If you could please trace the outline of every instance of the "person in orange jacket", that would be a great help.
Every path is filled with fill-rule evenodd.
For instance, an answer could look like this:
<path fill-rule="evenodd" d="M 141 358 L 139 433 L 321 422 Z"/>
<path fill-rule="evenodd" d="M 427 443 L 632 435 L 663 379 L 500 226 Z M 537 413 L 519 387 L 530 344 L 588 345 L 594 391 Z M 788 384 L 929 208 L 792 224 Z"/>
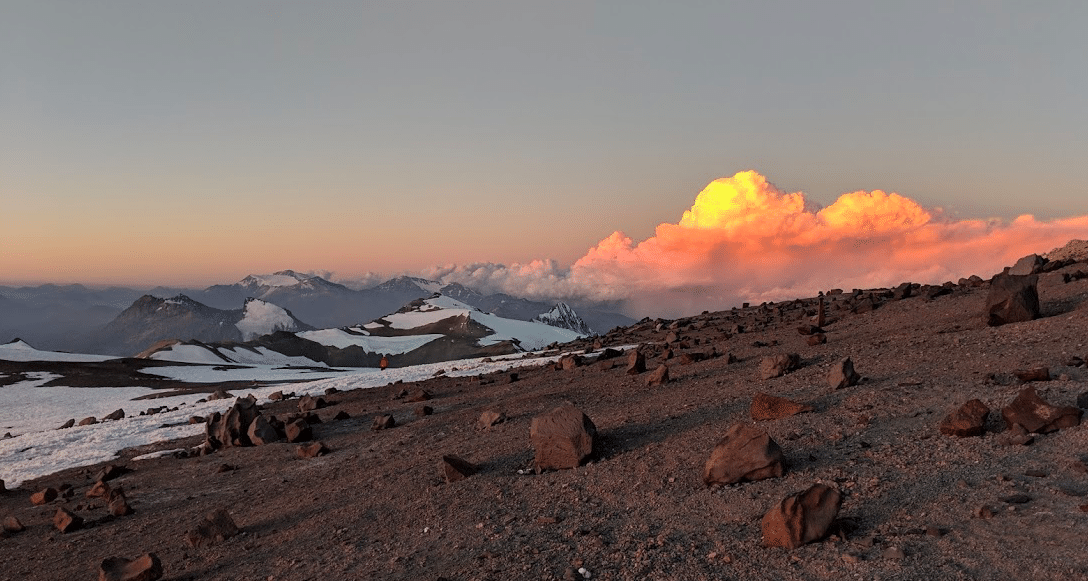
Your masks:
<path fill-rule="evenodd" d="M 388 359 L 386 355 L 383 355 L 380 361 L 380 370 L 384 370 L 388 367 L 389 363 Z"/>

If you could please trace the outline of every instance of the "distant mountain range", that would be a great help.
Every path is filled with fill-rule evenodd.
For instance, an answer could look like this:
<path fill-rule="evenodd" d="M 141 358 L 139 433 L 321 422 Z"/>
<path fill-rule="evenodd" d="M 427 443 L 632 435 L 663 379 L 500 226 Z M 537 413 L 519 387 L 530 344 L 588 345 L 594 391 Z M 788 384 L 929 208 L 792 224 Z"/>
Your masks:
<path fill-rule="evenodd" d="M 583 336 L 580 332 L 540 322 L 510 319 L 487 313 L 451 298 L 435 293 L 430 298 L 414 300 L 402 308 L 364 325 L 305 331 L 278 330 L 241 342 L 231 338 L 212 340 L 162 341 L 139 355 L 146 358 L 190 363 L 217 364 L 230 363 L 305 366 L 378 367 L 384 356 L 390 366 L 397 367 L 476 357 L 495 356 L 545 348 L 548 344 L 569 342 Z M 218 317 L 231 311 L 201 309 L 186 303 L 193 317 L 207 316 Z M 191 328 L 198 330 L 226 326 L 209 317 L 206 325 Z M 562 305 L 562 310 L 570 315 L 569 321 L 583 324 L 568 306 Z"/>
<path fill-rule="evenodd" d="M 160 340 L 239 341 L 251 340 L 237 326 L 249 299 L 256 299 L 290 312 L 298 327 L 323 329 L 357 326 L 394 312 L 414 300 L 430 298 L 436 291 L 484 313 L 521 321 L 536 320 L 585 334 L 604 333 L 613 328 L 633 322 L 632 318 L 591 305 L 576 305 L 580 322 L 566 319 L 560 312 L 573 309 L 565 304 L 551 316 L 558 304 L 523 299 L 504 294 L 483 294 L 459 284 L 447 284 L 408 276 L 396 277 L 371 288 L 355 290 L 319 277 L 286 270 L 266 275 L 251 275 L 231 285 L 216 285 L 200 290 L 159 287 L 148 292 L 121 287 L 90 289 L 81 285 L 44 285 L 36 287 L 0 287 L 0 342 L 19 336 L 40 349 L 129 356 Z M 156 301 L 191 301 L 200 305 L 184 316 L 167 309 L 161 318 L 151 321 L 147 309 L 161 306 Z"/>

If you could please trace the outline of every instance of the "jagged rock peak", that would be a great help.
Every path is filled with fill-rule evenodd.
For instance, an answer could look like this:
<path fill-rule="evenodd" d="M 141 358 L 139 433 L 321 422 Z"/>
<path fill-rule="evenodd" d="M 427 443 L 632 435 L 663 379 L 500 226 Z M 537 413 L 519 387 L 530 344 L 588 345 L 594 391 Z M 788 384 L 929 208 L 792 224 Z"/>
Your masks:
<path fill-rule="evenodd" d="M 558 302 L 549 312 L 541 314 L 533 318 L 534 321 L 560 328 L 568 329 L 584 335 L 590 335 L 594 333 L 589 326 L 570 306 L 563 302 Z"/>

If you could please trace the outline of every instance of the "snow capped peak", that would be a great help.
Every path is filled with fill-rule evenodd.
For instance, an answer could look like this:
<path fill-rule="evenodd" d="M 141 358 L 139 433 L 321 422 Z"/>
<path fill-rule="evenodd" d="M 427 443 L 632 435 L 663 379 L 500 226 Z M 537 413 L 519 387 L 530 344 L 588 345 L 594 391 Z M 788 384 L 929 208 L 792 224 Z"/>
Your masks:
<path fill-rule="evenodd" d="M 583 335 L 588 335 L 592 334 L 592 330 L 589 326 L 570 306 L 563 302 L 559 302 L 548 312 L 533 318 L 533 321 L 539 322 L 560 328 L 572 330 Z"/>
<path fill-rule="evenodd" d="M 245 302 L 243 318 L 235 325 L 242 334 L 244 340 L 250 340 L 259 336 L 270 334 L 276 331 L 297 331 L 299 328 L 293 316 L 286 309 L 259 299 L 249 298 Z"/>
<path fill-rule="evenodd" d="M 305 281 L 313 277 L 297 273 L 292 270 L 282 270 L 272 274 L 254 275 L 252 274 L 243 279 L 239 284 L 248 287 L 277 287 L 292 286 Z"/>
<path fill-rule="evenodd" d="M 395 278 L 388 280 L 375 287 L 380 290 L 393 291 L 391 290 L 413 291 L 417 289 L 424 292 L 433 293 L 439 292 L 443 285 L 439 282 L 416 277 L 406 276 L 400 276 Z"/>

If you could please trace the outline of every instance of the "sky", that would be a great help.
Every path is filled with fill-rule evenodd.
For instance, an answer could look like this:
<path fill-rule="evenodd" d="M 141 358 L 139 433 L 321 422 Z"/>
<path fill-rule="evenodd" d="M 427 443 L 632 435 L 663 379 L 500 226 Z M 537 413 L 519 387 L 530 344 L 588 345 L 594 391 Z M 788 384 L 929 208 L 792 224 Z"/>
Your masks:
<path fill-rule="evenodd" d="M 665 296 L 680 310 L 821 288 L 838 280 L 893 284 L 892 276 L 927 278 L 993 274 L 1010 257 L 1049 250 L 1072 237 L 1088 238 L 1088 110 L 1085 106 L 1088 4 L 1000 2 L 521 2 L 515 1 L 293 2 L 269 0 L 158 2 L 0 0 L 0 284 L 60 283 L 203 286 L 284 269 L 325 273 L 342 282 L 413 273 L 490 284 L 492 288 L 533 296 L 610 297 L 650 306 Z M 861 199 L 866 192 L 873 214 L 840 211 Z M 814 255 L 837 269 L 804 274 Z M 872 229 L 873 219 L 896 225 Z"/>

